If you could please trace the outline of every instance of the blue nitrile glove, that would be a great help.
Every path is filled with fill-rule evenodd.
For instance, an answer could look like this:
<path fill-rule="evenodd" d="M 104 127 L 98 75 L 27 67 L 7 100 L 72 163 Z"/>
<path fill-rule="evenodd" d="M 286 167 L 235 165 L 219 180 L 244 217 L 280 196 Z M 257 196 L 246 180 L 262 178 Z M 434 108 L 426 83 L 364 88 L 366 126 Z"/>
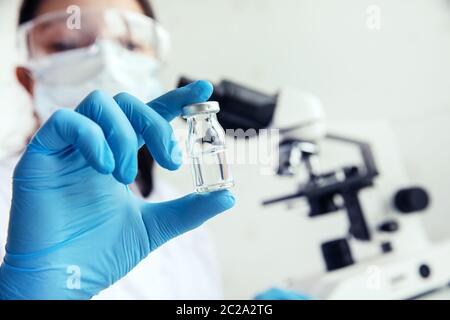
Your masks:
<path fill-rule="evenodd" d="M 272 288 L 264 292 L 260 293 L 255 296 L 255 300 L 312 300 L 309 296 L 302 294 L 289 290 L 277 288 Z"/>
<path fill-rule="evenodd" d="M 59 110 L 48 120 L 31 141 L 15 170 L 9 232 L 4 261 L 0 268 L 0 298 L 7 299 L 85 299 L 92 297 L 124 276 L 153 250 L 169 240 L 200 225 L 213 216 L 234 206 L 234 197 L 227 191 L 204 194 L 192 194 L 180 199 L 163 203 L 147 203 L 132 194 L 126 185 L 133 182 L 137 173 L 137 150 L 144 141 L 156 161 L 164 168 L 175 171 L 181 164 L 181 156 L 169 122 L 180 113 L 183 106 L 193 103 L 206 101 L 212 93 L 212 87 L 208 82 L 200 81 L 169 93 L 146 105 L 130 95 L 122 94 L 112 98 L 100 92 L 91 93 L 75 110 Z"/>

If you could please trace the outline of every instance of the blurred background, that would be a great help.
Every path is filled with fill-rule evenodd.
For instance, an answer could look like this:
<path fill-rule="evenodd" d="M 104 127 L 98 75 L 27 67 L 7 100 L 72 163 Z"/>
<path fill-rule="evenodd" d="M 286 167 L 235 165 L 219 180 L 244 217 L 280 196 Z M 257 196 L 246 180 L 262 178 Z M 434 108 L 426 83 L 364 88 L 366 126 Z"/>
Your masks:
<path fill-rule="evenodd" d="M 383 186 L 390 190 L 398 185 L 419 184 L 429 190 L 433 204 L 421 218 L 428 237 L 437 242 L 450 238 L 449 192 L 450 188 L 450 89 L 450 2 L 445 0 L 345 0 L 341 1 L 319 0 L 153 0 L 159 20 L 170 32 L 172 39 L 170 62 L 164 71 L 163 80 L 168 89 L 175 86 L 180 75 L 217 81 L 229 79 L 273 95 L 286 85 L 315 94 L 322 101 L 330 126 L 338 131 L 370 141 L 374 146 L 381 173 L 374 198 L 384 192 Z M 292 277 L 302 277 L 324 270 L 319 246 L 321 241 L 345 234 L 347 221 L 343 215 L 332 215 L 316 220 L 308 219 L 304 209 L 287 210 L 283 205 L 263 208 L 261 202 L 265 199 L 295 191 L 295 180 L 261 175 L 256 165 L 234 165 L 233 170 L 236 181 L 237 206 L 230 212 L 208 223 L 217 247 L 226 298 L 249 298 L 256 292 Z M 16 57 L 14 53 L 17 0 L 0 0 L 0 85 L 10 85 L 15 82 L 13 69 Z M 158 174 L 175 185 L 183 194 L 192 191 L 189 167 L 176 173 L 168 173 L 161 170 Z M 375 28 L 369 23 L 372 8 L 379 10 L 380 24 Z M 1 101 L 1 108 L 10 108 L 18 99 L 16 93 L 9 101 Z M 328 159 L 334 160 L 341 155 L 330 153 Z"/>

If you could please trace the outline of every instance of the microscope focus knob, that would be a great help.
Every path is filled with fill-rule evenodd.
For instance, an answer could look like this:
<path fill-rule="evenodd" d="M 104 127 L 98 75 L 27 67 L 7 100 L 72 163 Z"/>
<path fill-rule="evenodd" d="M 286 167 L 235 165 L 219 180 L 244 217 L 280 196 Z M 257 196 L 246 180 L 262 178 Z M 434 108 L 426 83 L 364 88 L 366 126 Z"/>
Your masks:
<path fill-rule="evenodd" d="M 397 192 L 394 197 L 394 204 L 397 210 L 401 213 L 407 214 L 410 213 L 421 211 L 427 208 L 429 204 L 430 200 L 429 196 L 425 189 L 418 187 L 408 188 L 402 189 Z"/>
<path fill-rule="evenodd" d="M 343 238 L 330 241 L 326 242 L 321 245 L 322 253 L 326 265 L 327 271 L 332 271 L 346 267 L 352 265 L 354 262 L 350 247 L 348 243 L 347 239 Z"/>

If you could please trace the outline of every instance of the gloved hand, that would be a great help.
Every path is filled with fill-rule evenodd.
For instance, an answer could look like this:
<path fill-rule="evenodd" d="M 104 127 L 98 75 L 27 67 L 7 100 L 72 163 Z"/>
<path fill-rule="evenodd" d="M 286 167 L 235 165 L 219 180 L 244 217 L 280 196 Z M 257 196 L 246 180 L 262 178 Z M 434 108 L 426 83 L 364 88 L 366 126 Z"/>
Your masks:
<path fill-rule="evenodd" d="M 264 292 L 260 293 L 255 296 L 255 300 L 311 300 L 310 296 L 305 295 L 292 291 L 284 289 L 276 288 L 272 288 Z"/>
<path fill-rule="evenodd" d="M 31 141 L 15 170 L 9 232 L 4 261 L 0 268 L 0 297 L 4 299 L 87 299 L 113 284 L 125 275 L 153 250 L 172 238 L 197 227 L 210 218 L 234 205 L 234 198 L 227 190 L 208 194 L 192 194 L 180 199 L 163 203 L 146 203 L 133 195 L 126 185 L 133 182 L 137 173 L 137 151 L 144 141 L 156 161 L 164 168 L 175 171 L 181 164 L 181 156 L 169 122 L 180 113 L 183 106 L 193 103 L 206 101 L 212 93 L 212 86 L 207 82 L 200 81 L 169 93 L 146 105 L 130 95 L 122 94 L 112 98 L 100 92 L 91 93 L 75 110 L 59 110 L 43 126 Z"/>

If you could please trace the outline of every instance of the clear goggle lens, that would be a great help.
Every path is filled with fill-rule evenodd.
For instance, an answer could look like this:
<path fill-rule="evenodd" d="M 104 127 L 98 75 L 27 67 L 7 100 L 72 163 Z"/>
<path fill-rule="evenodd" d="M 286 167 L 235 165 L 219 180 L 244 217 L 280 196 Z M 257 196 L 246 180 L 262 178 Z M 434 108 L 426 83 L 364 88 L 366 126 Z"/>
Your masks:
<path fill-rule="evenodd" d="M 154 20 L 144 15 L 132 12 L 125 12 L 114 9 L 100 10 L 82 10 L 78 17 L 63 11 L 49 13 L 21 26 L 19 30 L 19 52 L 23 59 L 31 60 L 66 51 L 90 47 L 99 39 L 105 39 L 115 41 L 130 51 L 141 53 L 161 60 L 165 60 L 170 42 L 168 32 Z"/>

